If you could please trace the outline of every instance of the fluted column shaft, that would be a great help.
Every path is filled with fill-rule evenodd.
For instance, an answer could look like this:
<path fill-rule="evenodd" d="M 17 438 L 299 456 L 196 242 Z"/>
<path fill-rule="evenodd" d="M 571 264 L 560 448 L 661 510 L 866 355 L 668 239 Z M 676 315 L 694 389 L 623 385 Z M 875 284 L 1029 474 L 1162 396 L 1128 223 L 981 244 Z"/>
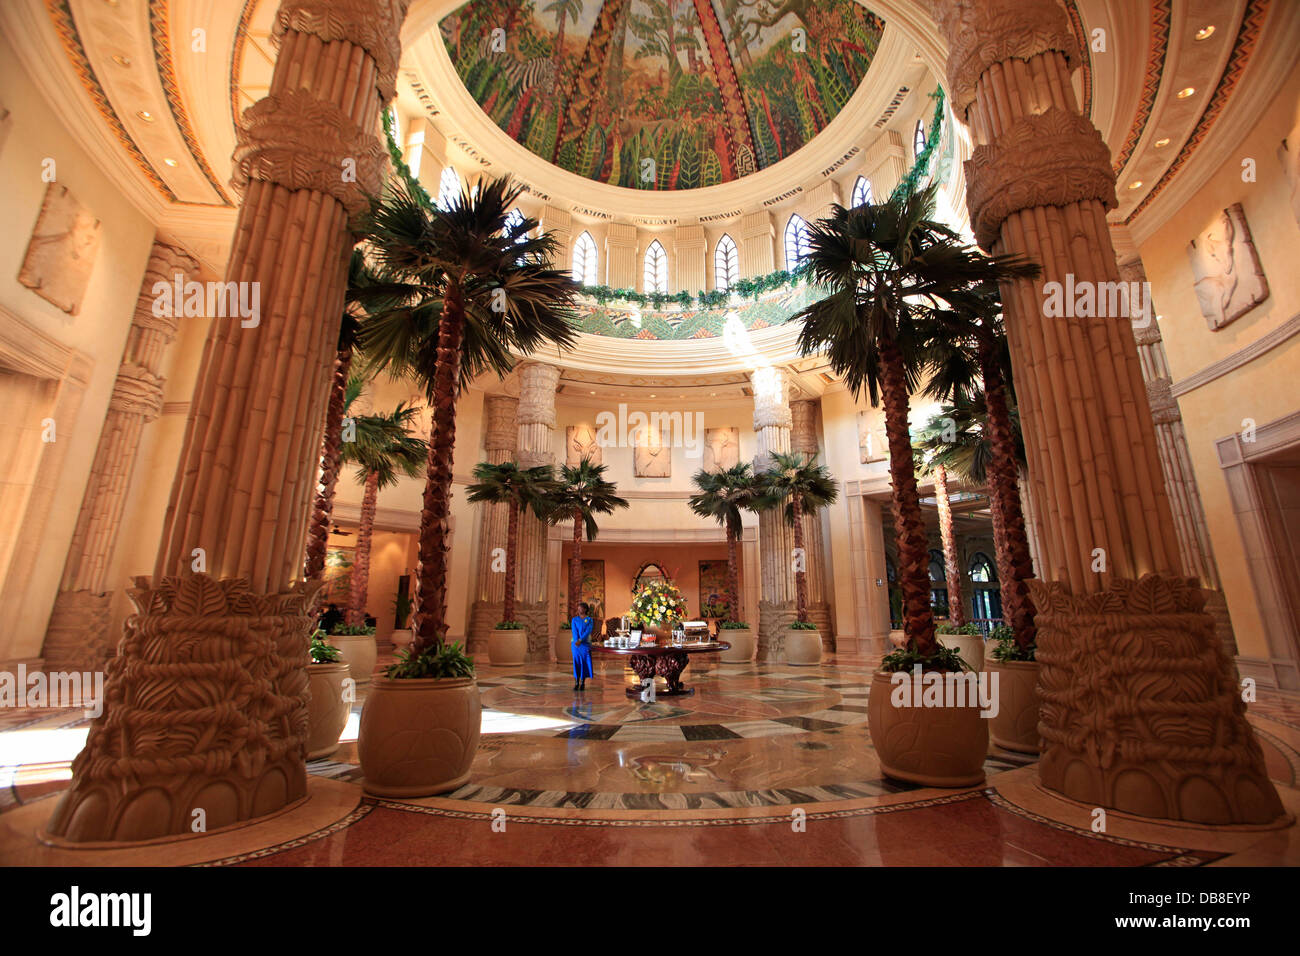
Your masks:
<path fill-rule="evenodd" d="M 796 617 L 794 577 L 792 571 L 793 529 L 785 520 L 783 509 L 770 509 L 759 513 L 760 615 L 756 659 L 761 661 L 783 659 L 785 630 Z M 754 427 L 756 438 L 756 453 L 753 464 L 756 473 L 770 466 L 772 452 L 787 453 L 791 451 L 792 412 L 788 398 L 789 385 L 784 370 L 766 366 L 751 373 L 754 393 Z"/>
<path fill-rule="evenodd" d="M 806 554 L 805 566 L 806 570 L 807 600 L 813 605 L 825 603 L 826 597 L 826 583 L 825 550 L 823 536 L 822 517 L 820 513 L 802 515 L 804 545 Z M 820 404 L 814 400 L 798 400 L 790 403 L 791 417 L 790 446 L 792 451 L 806 455 L 810 460 L 819 454 L 816 423 L 820 412 Z"/>
<path fill-rule="evenodd" d="M 535 467 L 554 464 L 553 435 L 556 423 L 555 397 L 560 375 L 559 368 L 541 363 L 529 362 L 520 367 L 520 395 L 517 408 L 518 437 L 517 442 L 517 456 L 520 467 Z M 532 514 L 520 516 L 520 536 L 518 562 L 519 601 L 529 604 L 540 604 L 546 602 L 547 565 L 546 526 Z"/>
<path fill-rule="evenodd" d="M 493 571 L 494 555 L 499 548 L 505 548 L 507 541 L 508 509 L 505 504 L 480 504 L 480 549 L 478 567 L 476 599 L 481 602 L 500 603 L 504 600 L 504 574 Z M 517 415 L 518 399 L 505 395 L 490 395 L 485 398 L 485 461 L 492 464 L 501 464 L 515 459 L 518 436 Z"/>

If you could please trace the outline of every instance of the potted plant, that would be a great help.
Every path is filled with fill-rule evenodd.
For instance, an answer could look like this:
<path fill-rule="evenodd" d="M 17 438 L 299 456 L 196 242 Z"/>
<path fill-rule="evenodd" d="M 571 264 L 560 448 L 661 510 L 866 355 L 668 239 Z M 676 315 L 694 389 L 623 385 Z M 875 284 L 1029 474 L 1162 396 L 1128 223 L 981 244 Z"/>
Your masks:
<path fill-rule="evenodd" d="M 340 736 L 346 726 L 354 696 L 345 683 L 349 678 L 349 666 L 341 657 L 340 650 L 329 643 L 324 632 L 318 628 L 311 637 L 309 652 L 311 661 L 308 671 L 310 699 L 308 709 L 309 722 L 308 726 L 307 759 L 311 760 L 328 756 L 338 749 Z"/>
<path fill-rule="evenodd" d="M 818 665 L 822 656 L 822 639 L 816 625 L 808 621 L 806 571 L 807 556 L 804 547 L 803 517 L 833 503 L 838 493 L 834 481 L 825 467 L 814 463 L 814 456 L 773 452 L 769 466 L 757 478 L 760 494 L 757 506 L 761 509 L 784 506 L 786 520 L 793 528 L 796 620 L 792 623 L 786 636 L 785 657 L 786 663 L 797 666 Z"/>
<path fill-rule="evenodd" d="M 411 642 L 413 638 L 413 633 L 408 627 L 409 619 L 414 606 L 410 594 L 399 592 L 395 597 L 393 602 L 395 626 L 390 638 L 396 650 L 405 649 Z"/>
<path fill-rule="evenodd" d="M 564 665 L 572 665 L 572 619 L 567 617 L 562 619 L 554 639 L 553 648 L 557 663 Z"/>
<path fill-rule="evenodd" d="M 941 645 L 952 648 L 957 651 L 965 664 L 973 671 L 978 672 L 984 668 L 984 643 L 983 636 L 977 625 L 970 623 L 957 624 L 950 621 L 936 625 L 936 638 Z"/>
<path fill-rule="evenodd" d="M 330 636 L 340 652 L 342 660 L 348 664 L 354 681 L 359 685 L 369 683 L 377 662 L 376 628 L 373 626 L 340 624 L 331 629 Z"/>
<path fill-rule="evenodd" d="M 528 648 L 527 640 L 528 636 L 527 628 L 520 622 L 511 620 L 503 620 L 497 624 L 489 636 L 489 662 L 495 666 L 522 666 L 526 660 Z"/>
<path fill-rule="evenodd" d="M 606 466 L 593 464 L 588 457 L 583 457 L 577 466 L 561 465 L 556 487 L 548 494 L 548 522 L 556 524 L 571 520 L 573 524 L 566 615 L 569 622 L 577 614 L 582 592 L 582 548 L 584 539 L 592 542 L 599 532 L 596 515 L 608 515 L 619 509 L 629 507 L 629 502 L 616 494 L 617 486 L 604 477 Z M 571 629 L 556 634 L 555 653 L 558 662 L 571 662 Z M 595 620 L 600 621 L 600 608 L 593 606 Z M 593 639 L 599 635 L 599 629 L 594 629 Z"/>
<path fill-rule="evenodd" d="M 719 622 L 719 638 L 731 644 L 731 648 L 720 653 L 721 660 L 729 662 L 747 662 L 753 660 L 756 649 L 754 634 L 747 624 L 736 619 L 740 616 L 738 541 L 743 530 L 742 510 L 755 510 L 758 502 L 758 486 L 749 464 L 741 462 L 731 468 L 718 471 L 699 470 L 691 479 L 698 490 L 688 501 L 693 512 L 702 517 L 712 518 L 724 528 L 727 538 L 728 568 L 727 579 L 728 605 L 725 619 Z M 705 616 L 710 617 L 706 608 Z"/>
<path fill-rule="evenodd" d="M 675 625 L 686 617 L 686 605 L 678 587 L 667 580 L 657 580 L 644 585 L 633 596 L 629 614 L 635 618 L 642 630 L 642 639 L 667 637 Z"/>
<path fill-rule="evenodd" d="M 364 790 L 374 795 L 396 797 L 425 796 L 455 790 L 467 782 L 481 732 L 481 707 L 472 660 L 464 654 L 460 643 L 438 644 L 428 649 L 398 652 L 398 661 L 375 679 L 362 711 L 358 743 Z"/>
<path fill-rule="evenodd" d="M 995 745 L 1006 750 L 1028 754 L 1039 754 L 1040 744 L 1038 730 L 1039 708 L 1038 689 L 1039 665 L 1036 659 L 1036 645 L 1021 646 L 1010 626 L 1000 624 L 989 636 L 994 645 L 986 666 L 990 675 L 998 674 L 999 706 L 998 713 L 989 720 L 989 735 Z"/>

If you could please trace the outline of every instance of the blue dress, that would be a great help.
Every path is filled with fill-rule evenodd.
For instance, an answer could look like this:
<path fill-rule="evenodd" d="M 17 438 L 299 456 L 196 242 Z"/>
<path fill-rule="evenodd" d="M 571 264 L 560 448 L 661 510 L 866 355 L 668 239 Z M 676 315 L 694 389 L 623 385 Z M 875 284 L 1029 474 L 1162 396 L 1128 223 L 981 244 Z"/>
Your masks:
<path fill-rule="evenodd" d="M 590 646 L 590 641 L 594 623 L 590 617 L 575 617 L 571 621 L 572 637 L 572 653 L 573 669 L 575 681 L 579 681 L 593 676 L 592 660 Z"/>

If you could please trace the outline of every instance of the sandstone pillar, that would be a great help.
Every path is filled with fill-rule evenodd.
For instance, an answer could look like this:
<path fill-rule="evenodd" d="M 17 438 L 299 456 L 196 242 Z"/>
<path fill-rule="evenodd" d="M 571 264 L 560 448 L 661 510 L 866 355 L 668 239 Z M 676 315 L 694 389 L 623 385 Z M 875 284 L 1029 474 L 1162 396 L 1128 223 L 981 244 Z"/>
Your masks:
<path fill-rule="evenodd" d="M 1119 280 L 1105 212 L 1116 205 L 1109 149 L 1076 104 L 1069 76 L 1081 58 L 1064 14 L 1054 0 L 931 0 L 936 21 L 949 44 L 948 90 L 955 113 L 969 124 L 977 146 L 966 166 L 972 225 L 980 245 L 994 253 L 1022 254 L 1042 264 L 1042 277 L 1006 284 L 1003 296 L 1030 473 L 1044 513 L 1039 572 L 1045 580 L 1031 582 L 1039 629 L 1041 776 L 1044 786 L 1084 803 L 1148 816 L 1218 824 L 1271 822 L 1283 814 L 1236 688 L 1234 670 L 1219 645 L 1199 587 L 1175 575 L 1180 563 L 1176 531 L 1160 468 L 1156 436 L 1128 317 L 1047 317 L 1044 308 L 1044 282 L 1100 284 Z"/>
<path fill-rule="evenodd" d="M 793 529 L 786 523 L 782 509 L 773 509 L 759 513 L 760 578 L 758 639 L 756 661 L 783 661 L 786 630 L 797 617 L 792 569 Z M 791 449 L 792 412 L 788 398 L 789 385 L 784 370 L 765 366 L 751 373 L 754 393 L 754 426 L 757 447 L 753 465 L 756 472 L 769 467 L 772 452 L 788 453 Z"/>
<path fill-rule="evenodd" d="M 835 641 L 827 595 L 829 590 L 828 581 L 827 552 L 823 530 L 824 511 L 813 515 L 802 515 L 805 550 L 805 563 L 809 619 L 817 624 L 826 651 L 834 651 Z M 817 434 L 817 423 L 820 417 L 820 402 L 812 399 L 801 399 L 790 403 L 791 419 L 790 444 L 791 450 L 805 455 L 812 459 L 818 457 L 820 451 Z"/>
<path fill-rule="evenodd" d="M 48 671 L 92 671 L 100 669 L 112 652 L 109 630 L 113 589 L 106 590 L 108 571 L 134 469 L 143 427 L 161 414 L 164 381 L 160 374 L 165 351 L 177 332 L 179 316 L 153 306 L 158 299 L 153 287 L 160 282 L 173 289 L 198 275 L 198 263 L 183 250 L 158 240 L 151 250 L 123 356 L 99 440 L 42 653 Z"/>
<path fill-rule="evenodd" d="M 191 833 L 199 810 L 208 832 L 275 812 L 305 798 L 306 652 L 311 594 L 301 583 L 303 549 L 353 238 L 349 221 L 378 189 L 388 153 L 378 140 L 380 110 L 392 98 L 407 0 L 282 0 L 272 28 L 279 50 L 267 96 L 244 112 L 234 157 L 234 185 L 244 193 L 225 277 L 260 307 L 250 320 L 215 317 L 206 345 L 152 582 L 139 578 L 131 596 L 139 612 L 129 619 L 118 657 L 109 666 L 106 709 L 75 762 L 73 784 L 49 822 L 50 835 L 73 842 L 132 841 Z"/>
<path fill-rule="evenodd" d="M 475 581 L 475 599 L 471 609 L 471 619 L 467 640 L 469 654 L 486 653 L 489 633 L 501 618 L 504 595 L 505 576 L 497 559 L 498 549 L 504 549 L 507 541 L 508 509 L 505 504 L 478 504 L 480 518 L 479 551 Z M 490 395 L 485 398 L 484 460 L 493 465 L 515 460 L 518 436 L 517 415 L 518 399 L 507 395 Z"/>
<path fill-rule="evenodd" d="M 549 620 L 547 525 L 531 514 L 520 516 L 518 566 L 517 619 L 528 628 L 528 661 L 549 661 L 551 657 L 551 638 Z M 554 446 L 554 431 L 556 424 L 555 396 L 560 376 L 558 367 L 531 361 L 520 364 L 520 393 L 517 409 L 517 460 L 521 468 L 555 465 Z"/>

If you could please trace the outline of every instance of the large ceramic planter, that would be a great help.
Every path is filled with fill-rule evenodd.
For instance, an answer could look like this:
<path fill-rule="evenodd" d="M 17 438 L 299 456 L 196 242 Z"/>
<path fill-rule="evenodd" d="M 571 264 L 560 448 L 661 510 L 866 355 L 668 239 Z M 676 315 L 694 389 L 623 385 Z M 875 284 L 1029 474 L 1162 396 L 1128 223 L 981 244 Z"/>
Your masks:
<path fill-rule="evenodd" d="M 329 635 L 329 642 L 340 650 L 342 661 L 349 665 L 353 680 L 359 685 L 369 683 L 377 662 L 377 647 L 375 634 L 369 635 Z"/>
<path fill-rule="evenodd" d="M 984 655 L 984 642 L 982 636 L 978 635 L 954 634 L 936 634 L 936 640 L 943 646 L 957 650 L 961 658 L 973 671 L 978 672 L 983 669 Z"/>
<path fill-rule="evenodd" d="M 877 672 L 873 678 L 868 703 L 869 731 L 883 772 L 889 777 L 926 786 L 951 788 L 974 786 L 984 782 L 983 765 L 988 746 L 988 721 L 982 717 L 978 703 L 960 707 L 893 706 L 891 673 Z"/>
<path fill-rule="evenodd" d="M 820 664 L 822 656 L 822 640 L 819 630 L 795 629 L 789 629 L 786 634 L 785 661 L 788 665 L 799 666 L 811 666 Z"/>
<path fill-rule="evenodd" d="M 724 662 L 749 662 L 753 660 L 756 648 L 754 632 L 750 628 L 736 629 L 719 628 L 718 633 L 718 640 L 731 643 L 731 649 L 720 652 L 720 659 Z"/>
<path fill-rule="evenodd" d="M 572 663 L 572 632 L 571 627 L 562 627 L 555 633 L 553 648 L 556 660 L 559 664 L 567 665 Z"/>
<path fill-rule="evenodd" d="M 375 677 L 362 711 L 358 747 L 364 790 L 374 795 L 396 797 L 426 796 L 455 790 L 467 782 L 480 735 L 481 709 L 476 679 L 395 679 Z"/>
<path fill-rule="evenodd" d="M 307 748 L 307 759 L 317 759 L 330 755 L 338 749 L 340 736 L 345 728 L 351 709 L 351 701 L 344 698 L 344 681 L 349 678 L 350 666 L 343 662 L 333 663 L 312 663 L 308 668 L 310 699 L 308 707 L 309 718 Z"/>
<path fill-rule="evenodd" d="M 1037 689 L 1040 665 L 1035 661 L 1014 661 L 1000 662 L 990 660 L 987 669 L 991 679 L 994 674 L 998 675 L 998 689 L 999 711 L 989 722 L 989 737 L 995 745 L 1006 750 L 1029 754 L 1039 754 L 1039 736 L 1038 732 L 1039 704 Z"/>
<path fill-rule="evenodd" d="M 396 650 L 403 650 L 408 648 L 413 640 L 413 631 L 410 629 L 396 629 L 391 633 L 390 640 Z"/>
<path fill-rule="evenodd" d="M 488 637 L 489 663 L 495 666 L 520 666 L 524 664 L 528 650 L 527 629 L 493 629 Z"/>

